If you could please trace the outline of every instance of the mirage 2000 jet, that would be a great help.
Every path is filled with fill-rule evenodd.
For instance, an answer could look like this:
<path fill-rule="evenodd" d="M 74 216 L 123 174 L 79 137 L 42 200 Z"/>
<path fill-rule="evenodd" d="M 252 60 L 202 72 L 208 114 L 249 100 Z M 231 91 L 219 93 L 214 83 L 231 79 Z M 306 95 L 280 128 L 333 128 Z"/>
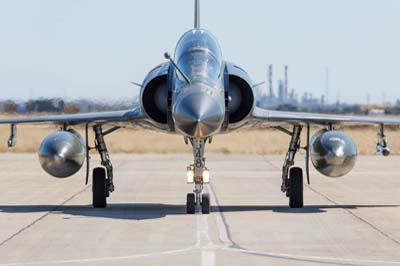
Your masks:
<path fill-rule="evenodd" d="M 378 130 L 377 151 L 386 156 L 390 153 L 384 131 L 384 126 L 388 124 L 400 124 L 400 119 L 391 119 L 275 111 L 263 109 L 256 106 L 255 86 L 247 72 L 236 65 L 224 59 L 217 39 L 207 30 L 200 27 L 200 0 L 195 0 L 195 11 L 194 28 L 184 33 L 178 42 L 173 58 L 168 52 L 164 54 L 166 61 L 150 71 L 141 85 L 140 101 L 132 110 L 122 111 L 7 119 L 0 119 L 0 124 L 11 124 L 11 135 L 8 141 L 9 146 L 14 146 L 16 139 L 16 124 L 31 123 L 37 124 L 48 123 L 59 125 L 61 129 L 45 138 L 39 149 L 39 157 L 42 168 L 49 174 L 58 178 L 70 177 L 78 172 L 86 160 L 86 184 L 89 176 L 89 143 L 88 130 L 92 129 L 95 134 L 95 147 L 100 155 L 102 167 L 94 168 L 92 186 L 94 208 L 104 208 L 107 204 L 107 199 L 114 190 L 112 166 L 104 137 L 118 129 L 130 127 L 149 129 L 172 134 L 181 134 L 186 143 L 193 147 L 194 162 L 187 167 L 187 182 L 194 185 L 194 192 L 187 194 L 186 203 L 187 213 L 195 213 L 197 205 L 205 215 L 210 212 L 210 196 L 203 192 L 204 185 L 210 182 L 210 173 L 205 164 L 204 150 L 207 142 L 211 143 L 213 136 L 248 129 L 274 128 L 291 136 L 283 166 L 281 191 L 289 198 L 289 207 L 294 208 L 303 208 L 303 169 L 294 166 L 296 152 L 301 148 L 300 141 L 301 132 L 304 128 L 307 134 L 306 153 L 306 176 L 309 183 L 309 164 L 310 158 L 317 171 L 328 177 L 340 177 L 351 171 L 356 162 L 357 152 L 355 145 L 351 138 L 336 128 L 346 123 L 367 124 L 377 125 Z M 73 128 L 78 125 L 86 125 L 86 141 Z M 310 124 L 321 126 L 321 129 L 310 139 Z"/>

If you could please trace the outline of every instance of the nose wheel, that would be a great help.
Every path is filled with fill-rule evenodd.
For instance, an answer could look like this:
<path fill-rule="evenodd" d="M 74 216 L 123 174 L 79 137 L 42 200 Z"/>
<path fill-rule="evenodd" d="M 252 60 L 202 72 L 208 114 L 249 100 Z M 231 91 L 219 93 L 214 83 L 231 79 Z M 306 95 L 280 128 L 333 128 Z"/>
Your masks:
<path fill-rule="evenodd" d="M 209 183 L 209 170 L 205 167 L 204 148 L 206 139 L 201 139 L 197 140 L 193 139 L 190 139 L 193 149 L 194 159 L 194 163 L 190 165 L 187 169 L 187 184 L 195 184 L 194 188 L 193 193 L 188 193 L 186 200 L 186 212 L 189 214 L 194 214 L 196 211 L 196 207 L 201 208 L 201 212 L 204 214 L 210 214 L 210 198 L 209 194 L 203 192 L 204 184 Z"/>
<path fill-rule="evenodd" d="M 205 193 L 201 195 L 201 202 L 197 202 L 195 193 L 188 193 L 187 196 L 186 206 L 186 210 L 187 214 L 194 214 L 196 211 L 196 206 L 201 206 L 201 212 L 204 214 L 209 214 L 210 212 L 210 197 L 208 193 Z"/>
<path fill-rule="evenodd" d="M 205 214 L 209 214 L 210 212 L 210 198 L 209 194 L 205 193 L 203 194 L 202 195 L 202 205 L 201 203 L 202 209 L 202 213 Z"/>
<path fill-rule="evenodd" d="M 193 193 L 188 193 L 187 196 L 186 206 L 186 210 L 187 214 L 194 214 L 196 209 L 196 207 L 195 194 Z"/>

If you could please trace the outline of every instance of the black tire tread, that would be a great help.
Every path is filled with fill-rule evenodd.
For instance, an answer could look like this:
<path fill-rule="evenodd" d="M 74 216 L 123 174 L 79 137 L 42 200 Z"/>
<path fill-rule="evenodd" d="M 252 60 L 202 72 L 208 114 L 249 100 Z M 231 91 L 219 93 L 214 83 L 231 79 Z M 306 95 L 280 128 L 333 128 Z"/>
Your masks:
<path fill-rule="evenodd" d="M 195 197 L 194 193 L 188 193 L 187 195 L 186 206 L 186 210 L 187 214 L 194 214 L 195 212 L 196 206 L 195 201 Z"/>
<path fill-rule="evenodd" d="M 93 169 L 93 179 L 92 188 L 93 200 L 92 204 L 94 208 L 105 208 L 107 205 L 106 194 L 106 172 L 104 168 L 100 167 Z"/>
<path fill-rule="evenodd" d="M 209 194 L 205 193 L 203 194 L 202 195 L 202 213 L 205 214 L 209 214 L 210 212 L 210 198 Z"/>
<path fill-rule="evenodd" d="M 290 169 L 289 178 L 290 188 L 289 203 L 289 207 L 292 208 L 302 208 L 304 204 L 303 197 L 303 170 L 298 167 L 294 167 Z"/>

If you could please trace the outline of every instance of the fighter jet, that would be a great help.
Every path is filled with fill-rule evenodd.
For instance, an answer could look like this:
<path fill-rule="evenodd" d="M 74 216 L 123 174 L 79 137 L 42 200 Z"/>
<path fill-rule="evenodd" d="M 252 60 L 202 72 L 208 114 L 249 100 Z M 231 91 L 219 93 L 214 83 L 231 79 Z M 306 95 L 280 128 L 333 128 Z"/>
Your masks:
<path fill-rule="evenodd" d="M 193 215 L 198 207 L 205 214 L 210 213 L 210 196 L 203 192 L 204 185 L 210 182 L 210 172 L 207 168 L 204 153 L 206 144 L 212 142 L 213 136 L 220 134 L 227 134 L 238 130 L 274 128 L 290 136 L 287 154 L 283 164 L 281 190 L 289 199 L 289 207 L 294 208 L 303 208 L 303 170 L 295 165 L 295 155 L 301 149 L 306 149 L 306 176 L 309 183 L 309 160 L 320 174 L 330 177 L 340 177 L 351 171 L 356 161 L 357 151 L 353 140 L 339 129 L 345 124 L 367 124 L 376 125 L 378 129 L 377 151 L 386 156 L 390 153 L 384 131 L 385 124 L 400 124 L 400 119 L 273 111 L 259 108 L 256 104 L 255 86 L 247 72 L 239 66 L 224 59 L 221 48 L 217 40 L 211 32 L 201 27 L 200 20 L 200 0 L 195 0 L 194 27 L 182 35 L 177 43 L 174 55 L 165 52 L 165 61 L 150 71 L 141 85 L 140 101 L 133 109 L 124 111 L 5 119 L 0 119 L 0 124 L 11 124 L 11 135 L 8 141 L 9 146 L 14 146 L 16 139 L 16 126 L 23 123 L 44 124 L 55 124 L 60 126 L 60 130 L 51 134 L 44 139 L 38 152 L 41 166 L 49 174 L 58 178 L 65 178 L 76 174 L 86 162 L 86 185 L 89 177 L 89 152 L 92 148 L 89 144 L 88 130 L 93 130 L 95 135 L 94 146 L 101 158 L 101 167 L 93 168 L 92 183 L 93 199 L 92 204 L 94 208 L 106 208 L 107 199 L 114 190 L 113 176 L 113 168 L 104 137 L 117 130 L 130 127 L 154 130 L 171 134 L 180 134 L 186 143 L 192 146 L 194 160 L 186 169 L 186 181 L 194 186 L 194 193 L 188 193 L 186 199 L 186 212 Z M 86 133 L 83 138 L 73 128 L 79 125 L 85 125 Z M 310 125 L 317 125 L 322 128 L 310 139 Z M 299 140 L 303 130 L 307 135 L 307 143 L 302 147 Z"/>

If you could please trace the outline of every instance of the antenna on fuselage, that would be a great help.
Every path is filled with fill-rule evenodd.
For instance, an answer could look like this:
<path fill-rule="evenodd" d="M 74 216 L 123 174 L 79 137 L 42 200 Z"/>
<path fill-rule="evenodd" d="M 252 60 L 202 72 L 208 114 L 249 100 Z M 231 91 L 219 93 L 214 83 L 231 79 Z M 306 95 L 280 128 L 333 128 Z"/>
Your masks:
<path fill-rule="evenodd" d="M 196 29 L 200 28 L 200 0 L 195 0 L 195 6 L 194 23 L 194 28 Z"/>
<path fill-rule="evenodd" d="M 143 87 L 142 84 L 132 81 L 130 83 L 133 85 L 138 87 L 141 88 Z"/>
<path fill-rule="evenodd" d="M 187 83 L 189 85 L 191 84 L 190 79 L 188 77 L 180 68 L 171 57 L 169 53 L 167 52 L 165 52 L 164 55 L 165 59 L 169 60 L 176 70 L 180 73 Z"/>

